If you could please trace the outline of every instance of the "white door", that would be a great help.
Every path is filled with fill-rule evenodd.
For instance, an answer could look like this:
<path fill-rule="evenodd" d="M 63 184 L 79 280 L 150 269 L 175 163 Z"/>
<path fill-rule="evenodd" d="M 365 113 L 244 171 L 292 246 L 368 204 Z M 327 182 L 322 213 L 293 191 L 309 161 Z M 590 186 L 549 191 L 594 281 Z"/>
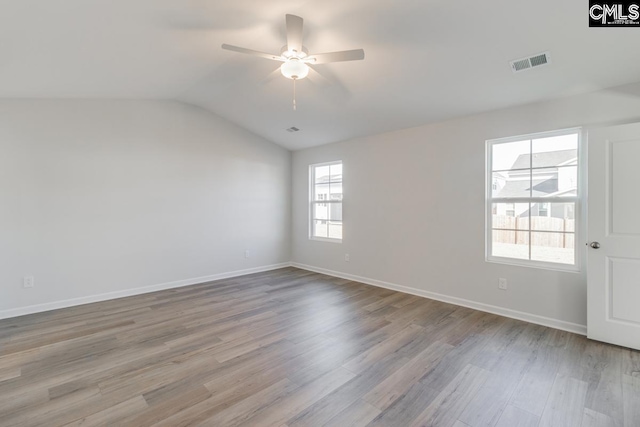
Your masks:
<path fill-rule="evenodd" d="M 589 338 L 640 350 L 640 123 L 593 130 L 588 134 L 588 230 L 589 242 L 587 267 L 588 285 L 588 318 L 587 329 Z"/>

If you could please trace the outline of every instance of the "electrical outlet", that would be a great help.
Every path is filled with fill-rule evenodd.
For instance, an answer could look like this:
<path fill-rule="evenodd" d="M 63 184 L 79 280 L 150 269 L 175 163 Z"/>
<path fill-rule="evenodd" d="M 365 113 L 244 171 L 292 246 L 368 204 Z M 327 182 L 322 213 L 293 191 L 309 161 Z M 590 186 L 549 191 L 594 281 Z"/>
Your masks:
<path fill-rule="evenodd" d="M 498 288 L 502 290 L 507 290 L 508 288 L 508 283 L 506 278 L 499 278 L 498 284 Z"/>
<path fill-rule="evenodd" d="M 345 260 L 345 262 L 349 262 L 350 260 L 350 256 L 349 254 L 345 254 L 344 258 Z"/>
<path fill-rule="evenodd" d="M 33 288 L 34 286 L 34 277 L 32 276 L 25 276 L 23 279 L 23 288 Z"/>
<path fill-rule="evenodd" d="M 245 250 L 245 258 L 250 258 L 250 252 L 249 250 Z"/>

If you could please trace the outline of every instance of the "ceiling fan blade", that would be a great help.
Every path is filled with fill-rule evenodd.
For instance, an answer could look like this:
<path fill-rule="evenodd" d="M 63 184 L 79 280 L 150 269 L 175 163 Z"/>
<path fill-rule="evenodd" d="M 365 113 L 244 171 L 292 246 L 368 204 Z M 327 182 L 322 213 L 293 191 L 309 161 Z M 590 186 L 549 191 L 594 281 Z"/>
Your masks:
<path fill-rule="evenodd" d="M 305 58 L 305 62 L 309 62 L 311 64 L 321 64 L 335 62 L 358 60 L 364 59 L 364 49 L 357 49 L 355 50 L 342 51 L 336 52 L 324 53 L 309 55 L 309 57 Z"/>
<path fill-rule="evenodd" d="M 328 70 L 326 68 L 321 70 L 315 67 L 310 65 L 310 72 L 307 78 L 311 84 L 322 88 L 322 93 L 336 100 L 348 98 L 351 94 L 350 92 L 340 80 L 340 79 Z"/>
<path fill-rule="evenodd" d="M 264 58 L 279 61 L 283 61 L 283 58 L 281 56 L 267 53 L 254 50 L 235 46 L 226 44 L 222 44 L 222 49 L 228 50 L 241 53 L 247 54 Z"/>
<path fill-rule="evenodd" d="M 310 71 L 308 77 L 305 79 L 309 81 L 313 84 L 325 87 L 331 87 L 336 83 L 335 79 L 328 77 L 324 74 L 319 72 L 316 68 L 310 66 Z"/>
<path fill-rule="evenodd" d="M 287 43 L 287 48 L 289 51 L 302 52 L 303 21 L 301 17 L 293 15 L 288 14 L 286 16 Z"/>
<path fill-rule="evenodd" d="M 276 80 L 282 76 L 280 69 L 280 67 L 278 67 L 266 76 L 261 79 L 260 78 L 259 85 L 265 85 L 272 82 L 272 81 Z"/>

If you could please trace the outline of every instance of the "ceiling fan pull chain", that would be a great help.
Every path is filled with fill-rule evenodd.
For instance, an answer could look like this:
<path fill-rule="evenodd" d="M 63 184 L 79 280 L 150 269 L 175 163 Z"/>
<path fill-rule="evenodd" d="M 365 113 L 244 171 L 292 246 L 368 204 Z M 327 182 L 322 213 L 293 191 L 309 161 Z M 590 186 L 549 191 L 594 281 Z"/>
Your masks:
<path fill-rule="evenodd" d="M 293 109 L 295 112 L 297 108 L 296 103 L 296 80 L 298 80 L 294 78 L 293 81 Z"/>

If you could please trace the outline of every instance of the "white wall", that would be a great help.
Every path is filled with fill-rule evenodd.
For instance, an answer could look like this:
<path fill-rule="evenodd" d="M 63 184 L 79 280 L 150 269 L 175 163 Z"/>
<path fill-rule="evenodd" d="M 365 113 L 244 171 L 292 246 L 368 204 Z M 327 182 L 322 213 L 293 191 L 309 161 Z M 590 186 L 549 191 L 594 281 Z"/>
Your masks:
<path fill-rule="evenodd" d="M 128 292 L 133 289 L 288 262 L 290 257 L 290 152 L 271 143 L 199 108 L 168 101 L 51 101 L 22 100 L 0 102 L 0 317 L 57 306 L 56 302 L 79 298 L 71 303 L 83 302 L 89 297 L 107 293 Z M 22 289 L 22 277 L 35 275 L 35 289 Z M 250 249 L 250 258 L 245 260 L 244 249 Z"/>
<path fill-rule="evenodd" d="M 586 127 L 640 121 L 640 84 L 569 98 L 512 108 L 435 124 L 332 144 L 295 152 L 293 156 L 293 222 L 292 261 L 300 264 L 407 287 L 422 294 L 429 292 L 489 305 L 495 311 L 513 310 L 534 315 L 532 320 L 547 321 L 537 316 L 552 319 L 548 324 L 584 332 L 586 321 L 586 278 L 584 273 L 578 274 L 487 263 L 484 256 L 485 238 L 485 140 L 579 126 Z M 308 165 L 342 159 L 344 163 L 344 239 L 342 244 L 308 240 Z M 509 279 L 509 290 L 505 292 L 496 289 L 499 276 Z M 350 262 L 344 262 L 344 253 L 350 253 Z"/>

